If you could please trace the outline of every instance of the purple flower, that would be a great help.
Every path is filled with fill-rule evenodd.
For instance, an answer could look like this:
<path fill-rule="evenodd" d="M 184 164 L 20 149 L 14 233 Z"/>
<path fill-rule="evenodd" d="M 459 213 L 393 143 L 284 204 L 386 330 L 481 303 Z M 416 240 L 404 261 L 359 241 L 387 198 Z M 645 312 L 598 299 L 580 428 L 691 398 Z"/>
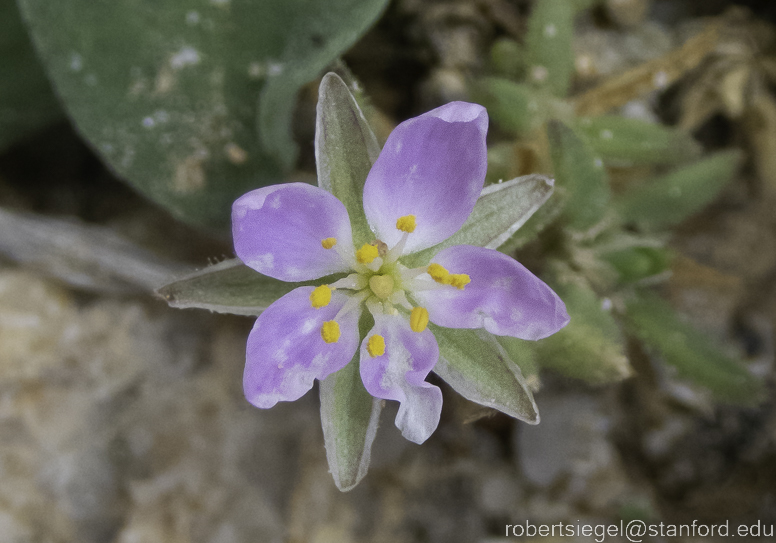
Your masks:
<path fill-rule="evenodd" d="M 407 439 L 422 444 L 438 426 L 442 402 L 441 389 L 424 381 L 439 359 L 439 346 L 427 323 L 450 328 L 482 328 L 491 333 L 536 341 L 554 333 L 569 322 L 564 304 L 548 286 L 513 259 L 495 250 L 462 244 L 439 250 L 426 266 L 410 268 L 401 263 L 404 256 L 438 245 L 460 229 L 469 216 L 483 187 L 487 163 L 486 137 L 488 117 L 481 105 L 454 102 L 402 123 L 393 131 L 368 175 L 363 192 L 363 209 L 375 241 L 354 248 L 350 218 L 344 205 L 326 190 L 301 183 L 277 185 L 252 191 L 234 202 L 232 221 L 236 254 L 246 265 L 267 276 L 290 282 L 308 281 L 335 274 L 343 275 L 329 284 L 299 287 L 276 301 L 259 316 L 248 340 L 243 389 L 250 404 L 267 409 L 279 401 L 297 400 L 312 387 L 314 379 L 320 380 L 347 365 L 358 351 L 361 377 L 366 390 L 374 397 L 400 401 L 396 424 Z M 358 326 L 366 309 L 375 323 L 362 338 Z"/>

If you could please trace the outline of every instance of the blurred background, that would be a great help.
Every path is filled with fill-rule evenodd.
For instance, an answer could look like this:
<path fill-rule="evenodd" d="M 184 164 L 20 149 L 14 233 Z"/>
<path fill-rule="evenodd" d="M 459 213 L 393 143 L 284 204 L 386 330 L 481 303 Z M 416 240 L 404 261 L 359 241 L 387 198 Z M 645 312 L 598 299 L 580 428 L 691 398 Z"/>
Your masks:
<path fill-rule="evenodd" d="M 7 543 L 490 542 L 505 540 L 507 524 L 614 524 L 635 519 L 678 524 L 776 525 L 776 405 L 773 394 L 776 279 L 776 4 L 766 0 L 176 0 L 170 1 L 0 0 L 0 540 Z M 349 83 L 381 143 L 401 120 L 456 99 L 482 103 L 490 114 L 488 184 L 536 172 L 556 177 L 556 194 L 501 248 L 555 287 L 568 306 L 572 324 L 548 340 L 517 345 L 510 353 L 532 387 L 543 422 L 533 427 L 464 400 L 433 375 L 445 398 L 440 428 L 422 447 L 405 441 L 393 425 L 396 405 L 386 405 L 367 477 L 350 493 L 338 492 L 327 469 L 316 389 L 298 401 L 259 411 L 244 401 L 241 384 L 245 341 L 254 319 L 169 306 L 154 289 L 233 255 L 228 227 L 231 201 L 252 188 L 290 180 L 315 182 L 314 131 L 318 82 L 331 69 Z"/>

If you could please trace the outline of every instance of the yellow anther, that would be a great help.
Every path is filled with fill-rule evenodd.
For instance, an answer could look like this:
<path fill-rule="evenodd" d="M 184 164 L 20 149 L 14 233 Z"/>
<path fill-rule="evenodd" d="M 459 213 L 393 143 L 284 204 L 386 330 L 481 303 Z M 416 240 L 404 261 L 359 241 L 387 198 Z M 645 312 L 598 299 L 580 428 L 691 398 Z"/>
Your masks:
<path fill-rule="evenodd" d="M 465 274 L 450 274 L 443 266 L 433 263 L 428 266 L 427 271 L 429 274 L 437 283 L 454 286 L 459 289 L 463 289 L 471 280 L 469 275 Z"/>
<path fill-rule="evenodd" d="M 414 307 L 411 313 L 410 318 L 410 323 L 411 329 L 415 332 L 421 332 L 425 330 L 429 322 L 429 314 L 427 309 L 422 307 Z"/>
<path fill-rule="evenodd" d="M 471 282 L 470 276 L 466 274 L 451 274 L 445 282 L 461 290 L 463 290 L 465 286 Z"/>
<path fill-rule="evenodd" d="M 377 258 L 378 254 L 378 248 L 376 245 L 368 244 L 364 244 L 356 253 L 356 257 L 358 262 L 362 264 L 369 264 Z"/>
<path fill-rule="evenodd" d="M 394 279 L 391 275 L 374 275 L 369 280 L 369 286 L 373 293 L 380 299 L 385 300 L 393 293 Z"/>
<path fill-rule="evenodd" d="M 309 298 L 311 303 L 312 307 L 318 309 L 326 306 L 330 303 L 332 295 L 332 289 L 327 285 L 320 285 L 314 289 Z"/>
<path fill-rule="evenodd" d="M 431 263 L 428 267 L 427 271 L 434 280 L 439 283 L 445 284 L 447 278 L 450 274 L 444 267 L 435 263 Z"/>
<path fill-rule="evenodd" d="M 322 240 L 321 244 L 324 249 L 330 249 L 334 247 L 337 243 L 337 239 L 333 237 L 329 237 Z"/>
<path fill-rule="evenodd" d="M 386 347 L 384 337 L 376 334 L 370 337 L 367 343 L 367 350 L 368 354 L 372 357 L 376 357 L 381 356 L 385 353 Z"/>
<path fill-rule="evenodd" d="M 405 232 L 410 233 L 414 232 L 416 225 L 416 217 L 413 215 L 407 215 L 399 218 L 396 223 L 396 228 L 401 231 Z"/>
<path fill-rule="evenodd" d="M 335 321 L 325 321 L 321 328 L 321 336 L 325 343 L 329 344 L 338 342 L 341 335 L 339 324 Z"/>

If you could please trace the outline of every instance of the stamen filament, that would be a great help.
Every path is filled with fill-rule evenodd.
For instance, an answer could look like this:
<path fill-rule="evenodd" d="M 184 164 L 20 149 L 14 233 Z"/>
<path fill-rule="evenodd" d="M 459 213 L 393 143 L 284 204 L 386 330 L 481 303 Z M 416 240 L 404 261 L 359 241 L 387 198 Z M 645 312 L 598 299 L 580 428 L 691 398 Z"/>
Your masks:
<path fill-rule="evenodd" d="M 402 236 L 398 242 L 388 252 L 385 257 L 385 262 L 390 263 L 395 262 L 398 258 L 402 256 L 409 234 L 409 232 L 404 232 Z"/>
<path fill-rule="evenodd" d="M 357 273 L 353 273 L 329 285 L 333 288 L 336 288 L 352 290 L 361 290 L 368 286 L 368 280 L 362 275 Z"/>
<path fill-rule="evenodd" d="M 371 291 L 367 288 L 366 288 L 348 297 L 348 299 L 341 309 L 337 313 L 334 318 L 338 319 L 353 310 L 357 308 L 365 299 L 371 295 Z"/>

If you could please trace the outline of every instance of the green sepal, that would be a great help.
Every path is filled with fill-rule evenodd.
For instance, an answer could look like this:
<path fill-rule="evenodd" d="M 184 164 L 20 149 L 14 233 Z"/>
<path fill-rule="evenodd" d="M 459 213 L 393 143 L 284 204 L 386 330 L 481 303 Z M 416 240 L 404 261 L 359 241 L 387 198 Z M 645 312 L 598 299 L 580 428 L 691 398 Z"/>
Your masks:
<path fill-rule="evenodd" d="M 578 119 L 572 126 L 576 133 L 586 141 L 594 152 L 607 162 L 612 161 L 629 165 L 650 164 L 671 164 L 685 162 L 700 155 L 701 147 L 689 134 L 677 129 L 636 119 L 611 115 Z"/>
<path fill-rule="evenodd" d="M 433 371 L 466 399 L 496 409 L 506 414 L 531 424 L 539 424 L 539 414 L 531 391 L 518 365 L 510 359 L 507 353 L 493 335 L 483 330 L 453 329 L 444 328 L 429 324 L 439 345 L 440 357 Z"/>
<path fill-rule="evenodd" d="M 291 128 L 298 90 L 312 79 L 357 41 L 379 17 L 387 5 L 389 0 L 330 0 L 311 2 L 307 0 L 284 0 L 284 2 L 255 2 L 257 6 L 264 5 L 271 6 L 270 11 L 282 12 L 289 10 L 292 15 L 287 21 L 276 23 L 284 26 L 285 47 L 277 62 L 283 68 L 279 73 L 269 79 L 262 91 L 257 125 L 262 144 L 282 165 L 285 170 L 290 170 L 295 164 L 298 152 L 297 146 L 293 139 Z M 283 4 L 291 4 L 291 10 Z"/>
<path fill-rule="evenodd" d="M 532 174 L 501 183 L 490 185 L 484 188 L 469 217 L 462 227 L 452 236 L 440 244 L 407 256 L 401 261 L 409 267 L 424 265 L 438 252 L 448 247 L 465 244 L 496 249 L 510 238 L 552 194 L 554 183 L 552 179 L 538 174 Z"/>
<path fill-rule="evenodd" d="M 16 3 L 12 0 L 0 1 L 0 72 L 2 79 L 0 86 L 0 152 L 37 130 L 65 116 L 53 93 L 44 71 L 38 60 L 20 16 Z"/>
<path fill-rule="evenodd" d="M 574 54 L 572 50 L 573 30 L 573 23 L 577 8 L 574 1 L 566 0 L 537 0 L 534 4 L 529 19 L 526 40 L 529 79 L 538 85 L 547 88 L 557 97 L 565 97 L 568 93 L 574 69 Z"/>
<path fill-rule="evenodd" d="M 520 228 L 497 249 L 507 255 L 512 255 L 515 251 L 538 238 L 540 233 L 551 226 L 562 214 L 565 207 L 565 190 L 556 188 L 551 198 L 543 205 L 526 221 L 524 225 Z"/>
<path fill-rule="evenodd" d="M 367 473 L 370 461 L 371 447 L 376 435 L 383 403 L 380 399 L 372 397 L 366 390 L 362 382 L 359 369 L 361 350 L 357 350 L 349 364 L 340 370 L 326 377 L 320 384 L 321 417 L 328 464 L 336 485 L 343 492 L 353 489 Z M 363 338 L 374 323 L 370 316 L 366 311 L 358 323 Z"/>
<path fill-rule="evenodd" d="M 284 282 L 261 274 L 246 266 L 238 259 L 230 259 L 198 271 L 157 289 L 156 293 L 175 308 L 200 308 L 222 313 L 245 315 L 257 315 L 279 298 L 298 287 L 332 283 L 337 278 L 329 276 L 314 281 L 302 282 Z"/>
<path fill-rule="evenodd" d="M 707 336 L 680 318 L 670 305 L 652 292 L 639 292 L 637 296 L 627 302 L 625 315 L 629 331 L 641 340 L 648 349 L 661 355 L 665 362 L 674 367 L 680 376 L 706 388 L 719 400 L 737 404 L 750 405 L 756 404 L 764 398 L 764 383 L 754 376 L 737 360 L 728 356 Z"/>
<path fill-rule="evenodd" d="M 503 130 L 517 135 L 526 134 L 546 120 L 547 107 L 539 91 L 529 86 L 506 79 L 494 77 L 484 77 L 471 84 L 470 90 L 473 100 L 487 108 L 489 117 Z"/>
<path fill-rule="evenodd" d="M 651 230 L 670 227 L 677 224 L 713 201 L 724 187 L 733 179 L 741 160 L 741 152 L 733 150 L 716 153 L 692 164 L 674 170 L 663 176 L 646 182 L 640 187 L 622 194 L 614 203 L 624 222 L 634 223 L 644 229 Z"/>
<path fill-rule="evenodd" d="M 569 228 L 577 230 L 587 230 L 602 219 L 607 208 L 611 195 L 607 174 L 602 161 L 592 150 L 588 144 L 580 138 L 569 128 L 558 121 L 550 121 L 547 128 L 553 165 L 558 185 L 566 190 L 567 194 L 565 213 Z"/>
<path fill-rule="evenodd" d="M 543 368 L 548 368 L 566 376 L 583 380 L 592 384 L 601 384 L 619 381 L 628 377 L 633 373 L 624 351 L 624 344 L 621 332 L 611 313 L 602 307 L 602 301 L 591 289 L 578 285 L 571 284 L 554 288 L 565 304 L 570 317 L 569 324 L 558 332 L 536 343 L 538 363 Z"/>
<path fill-rule="evenodd" d="M 345 206 L 349 214 L 355 247 L 359 247 L 365 243 L 371 242 L 374 236 L 369 228 L 363 206 L 363 189 L 368 174 L 380 152 L 380 147 L 356 100 L 341 78 L 333 73 L 327 73 L 320 84 L 316 124 L 315 151 L 319 186 L 336 196 Z"/>
<path fill-rule="evenodd" d="M 537 342 L 525 340 L 509 336 L 496 336 L 492 336 L 497 340 L 508 356 L 520 369 L 523 376 L 530 386 L 534 382 L 538 383 L 539 367 L 536 354 L 536 348 Z"/>

